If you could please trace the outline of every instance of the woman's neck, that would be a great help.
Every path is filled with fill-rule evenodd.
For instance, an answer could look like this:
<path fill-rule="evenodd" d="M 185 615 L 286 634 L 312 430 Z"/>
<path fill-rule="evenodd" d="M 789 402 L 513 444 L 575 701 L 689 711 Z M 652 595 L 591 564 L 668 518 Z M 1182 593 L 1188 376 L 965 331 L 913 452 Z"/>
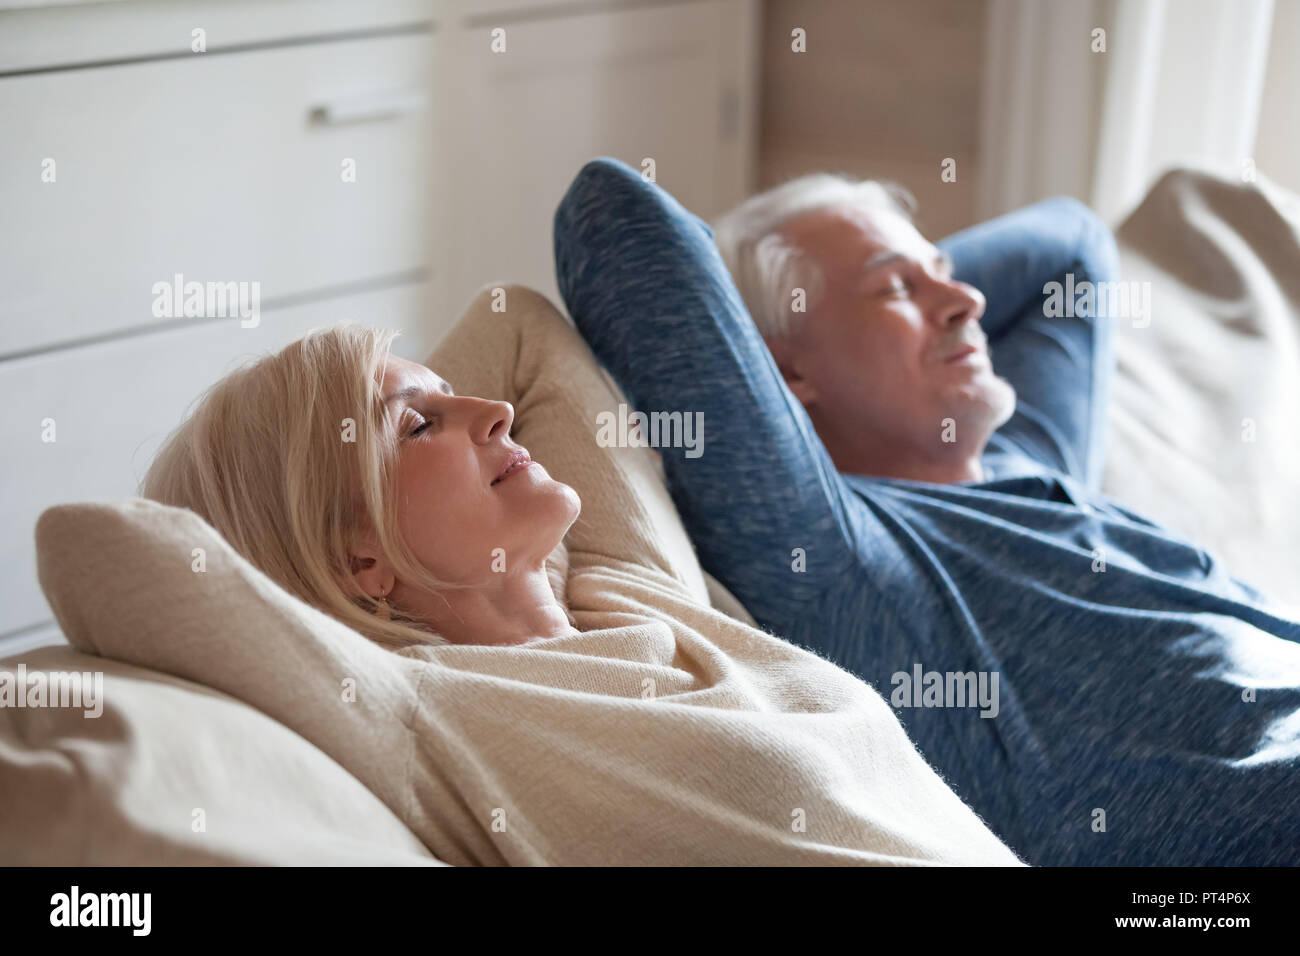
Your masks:
<path fill-rule="evenodd" d="M 394 590 L 393 601 L 404 609 L 421 617 L 440 635 L 453 644 L 517 645 L 536 640 L 566 636 L 576 632 L 563 606 L 557 600 L 543 565 L 536 568 L 494 575 L 481 586 L 449 589 L 435 594 L 423 593 L 417 596 L 399 595 L 400 587 Z"/>

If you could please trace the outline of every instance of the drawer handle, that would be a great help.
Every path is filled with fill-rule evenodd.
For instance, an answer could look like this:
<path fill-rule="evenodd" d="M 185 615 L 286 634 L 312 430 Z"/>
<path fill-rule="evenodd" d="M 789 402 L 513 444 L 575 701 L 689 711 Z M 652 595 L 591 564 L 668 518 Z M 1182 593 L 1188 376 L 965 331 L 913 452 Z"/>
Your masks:
<path fill-rule="evenodd" d="M 426 97 L 421 93 L 409 90 L 400 91 L 383 91 L 335 98 L 312 106 L 309 114 L 311 121 L 331 125 L 395 118 L 424 110 Z"/>

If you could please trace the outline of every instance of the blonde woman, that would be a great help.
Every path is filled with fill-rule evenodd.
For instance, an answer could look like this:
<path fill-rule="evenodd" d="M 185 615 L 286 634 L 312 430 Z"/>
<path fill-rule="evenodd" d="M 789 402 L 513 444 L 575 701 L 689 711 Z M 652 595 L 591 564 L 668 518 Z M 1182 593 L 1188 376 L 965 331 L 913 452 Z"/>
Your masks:
<path fill-rule="evenodd" d="M 710 608 L 703 577 L 647 447 L 603 447 L 596 441 L 598 416 L 620 404 L 581 337 L 542 295 L 509 285 L 504 313 L 490 311 L 486 289 L 424 366 L 391 356 L 392 333 L 348 325 L 320 330 L 216 384 L 162 449 L 142 485 L 145 497 L 193 510 L 280 587 L 359 633 L 345 648 L 350 667 L 372 677 L 361 696 L 367 717 L 322 702 L 334 674 L 314 693 L 310 654 L 278 635 L 237 636 L 199 667 L 186 664 L 184 650 L 162 641 L 141 659 L 225 686 L 353 763 L 443 859 L 455 864 L 1021 864 L 1020 860 L 948 787 L 919 755 L 888 705 L 870 686 L 826 660 Z M 411 743 L 396 781 L 374 762 L 410 730 Z M 266 672 L 279 666 L 296 674 L 292 689 Z"/>

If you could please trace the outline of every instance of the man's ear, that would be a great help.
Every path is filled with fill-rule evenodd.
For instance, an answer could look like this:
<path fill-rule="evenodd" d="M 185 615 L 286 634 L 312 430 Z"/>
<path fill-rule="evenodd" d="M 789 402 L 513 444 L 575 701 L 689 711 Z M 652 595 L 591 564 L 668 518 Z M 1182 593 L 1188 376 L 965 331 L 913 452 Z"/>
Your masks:
<path fill-rule="evenodd" d="M 787 385 L 796 398 L 807 408 L 817 400 L 816 388 L 802 373 L 802 358 L 798 345 L 787 337 L 775 337 L 766 341 L 770 351 Z"/>

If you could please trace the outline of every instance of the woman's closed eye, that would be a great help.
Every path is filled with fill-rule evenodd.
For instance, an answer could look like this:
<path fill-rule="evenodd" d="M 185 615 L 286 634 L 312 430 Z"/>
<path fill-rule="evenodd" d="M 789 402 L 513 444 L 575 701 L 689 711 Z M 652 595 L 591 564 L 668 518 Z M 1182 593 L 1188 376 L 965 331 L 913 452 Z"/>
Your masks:
<path fill-rule="evenodd" d="M 439 416 L 434 415 L 424 420 L 421 424 L 420 424 L 409 432 L 409 436 L 414 436 L 419 434 L 431 426 L 439 421 Z"/>

